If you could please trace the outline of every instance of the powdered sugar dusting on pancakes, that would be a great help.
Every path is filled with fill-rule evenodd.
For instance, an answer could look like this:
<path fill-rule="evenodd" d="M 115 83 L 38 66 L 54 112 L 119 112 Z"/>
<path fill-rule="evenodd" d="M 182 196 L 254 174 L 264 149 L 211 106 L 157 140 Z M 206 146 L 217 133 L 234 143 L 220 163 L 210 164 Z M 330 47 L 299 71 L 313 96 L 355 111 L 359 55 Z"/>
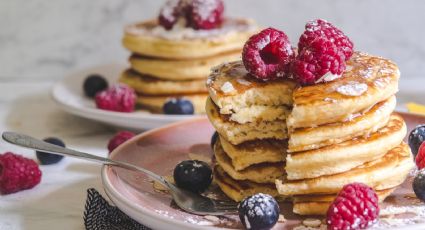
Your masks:
<path fill-rule="evenodd" d="M 336 89 L 337 92 L 344 95 L 351 96 L 359 96 L 366 92 L 368 88 L 367 84 L 363 83 L 360 83 L 356 81 L 350 81 L 346 83 L 346 84 L 338 86 Z"/>
<path fill-rule="evenodd" d="M 152 27 L 141 24 L 130 25 L 126 29 L 126 33 L 135 36 L 151 36 L 160 38 L 168 40 L 202 39 L 211 40 L 213 41 L 232 34 L 240 32 L 248 32 L 255 31 L 257 28 L 253 22 L 254 21 L 227 18 L 220 27 L 214 29 L 206 30 L 196 30 L 192 28 L 186 26 L 182 23 L 179 22 L 174 25 L 171 30 L 167 30 L 160 25 L 156 25 Z"/>

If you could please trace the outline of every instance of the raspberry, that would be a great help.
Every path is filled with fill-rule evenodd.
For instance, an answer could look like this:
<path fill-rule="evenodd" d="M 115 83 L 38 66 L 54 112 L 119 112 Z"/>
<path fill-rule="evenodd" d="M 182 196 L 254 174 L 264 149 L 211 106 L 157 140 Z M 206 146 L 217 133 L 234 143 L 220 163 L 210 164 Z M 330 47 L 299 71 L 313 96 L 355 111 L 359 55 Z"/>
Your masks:
<path fill-rule="evenodd" d="M 366 185 L 361 183 L 353 183 L 344 186 L 335 199 L 327 211 L 327 218 L 326 220 L 329 230 L 363 229 L 368 227 L 376 221 L 379 215 L 378 197 L 374 190 Z"/>
<path fill-rule="evenodd" d="M 168 0 L 163 6 L 160 10 L 160 12 L 158 18 L 159 24 L 168 30 L 172 29 L 172 28 L 177 21 L 180 16 L 182 12 L 180 11 L 183 11 L 179 8 L 181 0 Z"/>
<path fill-rule="evenodd" d="M 301 36 L 299 40 L 298 47 L 300 51 L 307 47 L 309 47 L 314 40 L 319 37 L 325 38 L 335 44 L 337 48 L 343 52 L 344 56 L 344 60 L 349 60 L 353 53 L 353 44 L 349 38 L 340 30 L 330 23 L 326 21 L 321 19 L 316 19 L 318 20 L 311 21 L 306 24 L 304 33 Z"/>
<path fill-rule="evenodd" d="M 187 17 L 186 17 L 188 25 L 194 29 L 198 30 L 202 29 L 203 30 L 208 30 L 213 29 L 218 27 L 222 24 L 223 20 L 224 4 L 222 0 L 192 0 L 187 3 Z"/>
<path fill-rule="evenodd" d="M 96 95 L 95 100 L 96 104 L 99 109 L 114 111 L 121 112 L 130 112 L 134 111 L 136 100 L 136 94 L 134 90 L 126 85 L 122 84 L 119 84 L 100 92 Z"/>
<path fill-rule="evenodd" d="M 111 139 L 110 140 L 107 147 L 108 147 L 109 152 L 111 152 L 120 145 L 130 139 L 136 135 L 132 132 L 128 131 L 122 131 L 117 133 L 116 133 L 114 137 Z"/>
<path fill-rule="evenodd" d="M 271 80 L 285 76 L 285 74 L 288 70 L 289 64 L 294 58 L 294 53 L 288 37 L 284 32 L 272 28 L 268 28 L 251 37 L 245 44 L 243 49 L 242 58 L 246 69 L 255 77 L 262 80 Z"/>
<path fill-rule="evenodd" d="M 34 160 L 9 152 L 2 154 L 0 154 L 0 193 L 4 194 L 8 194 L 17 192 L 23 190 L 32 188 L 40 183 L 42 174 L 37 164 Z"/>
<path fill-rule="evenodd" d="M 321 82 L 325 82 L 333 80 L 338 77 L 343 73 L 346 68 L 344 57 L 343 53 L 330 41 L 324 38 L 320 37 L 310 43 L 308 47 L 306 47 L 302 50 L 300 52 L 296 59 L 292 64 L 292 71 L 295 77 L 301 85 L 310 85 L 315 84 Z M 328 75 L 329 73 L 335 75 L 331 77 Z"/>
<path fill-rule="evenodd" d="M 422 142 L 422 143 L 419 148 L 418 153 L 416 156 L 415 161 L 417 166 L 419 170 L 425 168 L 425 142 Z"/>

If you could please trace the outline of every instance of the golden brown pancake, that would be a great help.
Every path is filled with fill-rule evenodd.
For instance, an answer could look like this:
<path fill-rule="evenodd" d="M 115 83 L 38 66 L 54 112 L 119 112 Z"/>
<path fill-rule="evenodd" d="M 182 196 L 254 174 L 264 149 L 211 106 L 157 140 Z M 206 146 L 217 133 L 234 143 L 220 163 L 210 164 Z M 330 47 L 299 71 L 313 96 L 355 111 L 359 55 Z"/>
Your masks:
<path fill-rule="evenodd" d="M 274 184 L 275 183 L 266 183 L 262 184 L 249 181 L 239 181 L 235 180 L 228 175 L 220 166 L 216 165 L 213 172 L 215 181 L 223 192 L 231 199 L 238 202 L 249 196 L 259 193 L 269 194 L 274 197 L 280 196 L 279 195 Z"/>
<path fill-rule="evenodd" d="M 414 167 L 413 158 L 409 148 L 404 142 L 388 152 L 385 156 L 376 160 L 372 161 L 346 172 L 332 175 L 328 175 L 310 179 L 289 181 L 290 180 L 276 180 L 276 185 L 280 194 L 285 196 L 313 194 L 330 194 L 337 193 L 344 185 L 355 182 L 363 183 L 377 190 L 382 190 L 398 186 L 403 182 L 410 171 Z"/>
<path fill-rule="evenodd" d="M 296 85 L 294 81 L 288 80 L 278 80 L 265 82 L 252 77 L 247 71 L 241 61 L 226 63 L 215 68 L 213 70 L 207 81 L 207 87 L 211 98 L 218 107 L 219 113 L 229 115 L 229 120 L 242 124 L 251 122 L 264 121 L 285 120 L 292 104 L 292 93 Z"/>
<path fill-rule="evenodd" d="M 132 55 L 129 60 L 131 65 L 131 68 L 142 74 L 154 76 L 163 80 L 182 81 L 197 79 L 206 81 L 204 80 L 210 75 L 211 68 L 224 62 L 240 60 L 241 56 L 240 51 L 225 53 L 211 57 L 201 58 L 187 60 L 175 60 L 155 58 L 137 55 Z"/>
<path fill-rule="evenodd" d="M 351 59 L 347 63 L 347 69 L 341 78 L 331 82 L 298 88 L 294 91 L 293 98 L 293 110 L 287 120 L 287 124 L 290 130 L 303 127 L 315 127 L 319 125 L 343 121 L 351 114 L 355 114 L 368 108 L 379 102 L 387 99 L 393 95 L 398 91 L 398 82 L 400 74 L 399 70 L 396 64 L 389 60 L 379 57 L 370 55 L 363 53 L 355 52 Z"/>
<path fill-rule="evenodd" d="M 228 52 L 233 51 L 241 50 L 244 44 L 249 37 L 258 30 L 256 24 L 249 20 L 243 19 L 227 18 L 220 28 L 211 30 L 194 30 L 190 28 L 178 28 L 179 25 L 175 25 L 175 29 L 168 31 L 161 27 L 156 20 L 142 22 L 125 27 L 125 34 L 123 40 L 123 45 L 132 52 L 143 55 L 171 59 L 194 59 L 204 57 L 209 57 Z"/>
<path fill-rule="evenodd" d="M 224 138 L 220 136 L 219 140 L 222 148 L 229 158 L 231 158 L 231 162 L 235 170 L 239 171 L 244 169 L 252 165 L 267 162 L 273 163 L 285 161 L 287 145 L 286 141 L 277 140 L 269 139 L 261 140 L 257 140 L 245 142 L 239 145 L 234 145 L 229 142 Z"/>
<path fill-rule="evenodd" d="M 155 78 L 151 76 L 140 74 L 132 70 L 128 69 L 122 73 L 119 81 L 129 86 L 135 90 L 139 94 L 156 96 L 163 95 L 169 95 L 182 94 L 180 95 L 189 94 L 205 94 L 207 91 L 205 85 L 205 80 L 201 79 L 196 80 L 178 81 L 166 80 L 162 80 Z"/>
<path fill-rule="evenodd" d="M 214 146 L 214 152 L 216 161 L 219 166 L 231 177 L 236 180 L 247 180 L 258 183 L 272 183 L 278 178 L 284 175 L 284 167 L 283 162 L 269 163 L 268 162 L 252 165 L 242 170 L 236 170 L 233 166 L 230 157 L 226 154 L 221 146 L 220 140 L 217 140 Z"/>
<path fill-rule="evenodd" d="M 383 157 L 387 152 L 396 147 L 399 146 L 406 134 L 406 126 L 404 120 L 398 115 L 392 115 L 388 125 L 369 135 L 359 137 L 337 144 L 331 145 L 317 149 L 296 153 L 288 154 L 285 167 L 289 180 L 297 180 L 341 173 L 362 165 L 367 162 Z"/>
<path fill-rule="evenodd" d="M 229 120 L 228 116 L 220 114 L 217 106 L 213 103 L 211 99 L 208 99 L 206 105 L 206 112 L 209 119 L 211 123 L 220 135 L 232 144 L 237 145 L 247 141 L 255 140 L 260 139 L 272 139 L 283 140 L 287 138 L 286 124 L 284 120 L 266 121 L 251 122 L 242 124 Z"/>
<path fill-rule="evenodd" d="M 296 152 L 309 150 L 340 143 L 347 140 L 360 136 L 368 135 L 383 127 L 388 123 L 391 114 L 395 108 L 396 104 L 395 95 L 386 100 L 378 103 L 368 110 L 363 113 L 352 115 L 348 118 L 345 121 L 322 125 L 310 128 L 301 128 L 293 130 L 290 135 L 288 152 Z"/>

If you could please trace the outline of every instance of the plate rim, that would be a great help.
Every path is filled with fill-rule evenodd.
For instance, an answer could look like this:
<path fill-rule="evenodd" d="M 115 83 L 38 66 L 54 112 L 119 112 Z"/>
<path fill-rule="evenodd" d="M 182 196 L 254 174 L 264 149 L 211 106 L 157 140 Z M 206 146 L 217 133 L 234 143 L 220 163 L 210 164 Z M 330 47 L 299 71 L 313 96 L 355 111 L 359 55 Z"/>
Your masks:
<path fill-rule="evenodd" d="M 200 114 L 188 115 L 175 115 L 157 114 L 153 114 L 147 111 L 145 112 L 139 112 L 136 110 L 135 112 L 127 113 L 103 110 L 81 106 L 76 106 L 71 103 L 68 103 L 64 98 L 60 96 L 60 92 L 61 88 L 66 88 L 71 85 L 67 82 L 74 80 L 74 82 L 79 80 L 83 77 L 81 72 L 87 71 L 98 68 L 107 68 L 109 65 L 111 69 L 114 65 L 119 66 L 116 62 L 115 64 L 101 65 L 91 67 L 80 70 L 68 74 L 60 80 L 56 82 L 51 86 L 50 91 L 50 96 L 56 104 L 64 111 L 71 114 L 90 119 L 110 124 L 112 124 L 111 120 L 124 119 L 130 119 L 134 121 L 139 121 L 143 120 L 145 122 L 151 121 L 162 122 L 176 122 L 199 117 L 203 117 L 205 116 Z M 73 92 L 74 97 L 82 98 L 82 95 L 77 95 Z"/>
<path fill-rule="evenodd" d="M 212 226 L 207 226 L 197 225 L 180 221 L 170 218 L 165 217 L 157 213 L 143 209 L 140 209 L 129 201 L 125 199 L 121 199 L 118 197 L 123 196 L 111 185 L 108 175 L 108 169 L 111 167 L 108 165 L 102 165 L 101 171 L 101 175 L 102 183 L 107 194 L 112 200 L 117 199 L 121 203 L 123 203 L 127 206 L 124 208 L 129 208 L 134 211 L 140 212 L 142 214 L 154 219 L 158 221 L 165 221 L 165 222 L 177 225 L 182 228 L 197 229 L 201 228 L 206 229 L 223 229 Z M 153 133 L 158 132 L 164 129 L 168 129 L 177 126 L 184 125 L 185 123 L 189 123 L 204 120 L 209 120 L 205 117 L 199 117 L 181 121 L 172 123 L 158 128 L 152 129 L 137 135 L 128 141 L 127 144 L 119 146 L 110 153 L 109 157 L 112 158 L 119 152 L 121 148 L 126 145 L 135 142 L 139 139 L 145 136 L 151 135 Z M 120 209 L 122 209 L 119 205 L 114 202 Z M 157 225 L 153 227 L 158 227 Z"/>

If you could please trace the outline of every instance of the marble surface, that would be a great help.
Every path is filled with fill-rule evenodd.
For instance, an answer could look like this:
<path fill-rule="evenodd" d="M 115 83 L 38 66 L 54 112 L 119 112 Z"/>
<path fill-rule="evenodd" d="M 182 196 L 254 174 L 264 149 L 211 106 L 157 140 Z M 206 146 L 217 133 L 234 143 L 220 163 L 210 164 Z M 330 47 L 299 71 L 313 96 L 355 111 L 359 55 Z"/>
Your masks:
<path fill-rule="evenodd" d="M 53 1 L 37 0 L 2 0 L 0 4 L 0 78 L 4 81 L 13 81 L 19 78 L 28 78 L 32 81 L 41 81 L 60 78 L 70 70 L 113 62 L 125 62 L 128 54 L 121 46 L 122 27 L 126 24 L 155 17 L 163 0 L 127 0 L 123 1 L 109 0 L 57 0 Z M 399 64 L 403 77 L 409 78 L 425 75 L 425 67 L 422 63 L 425 56 L 425 44 L 423 40 L 425 33 L 423 29 L 425 1 L 419 0 L 402 1 L 398 0 L 346 0 L 342 1 L 330 0 L 262 0 L 225 0 L 227 7 L 227 14 L 254 18 L 262 25 L 280 28 L 286 31 L 295 44 L 307 20 L 318 18 L 327 19 L 344 30 L 355 43 L 357 49 L 384 56 L 394 60 Z"/>
<path fill-rule="evenodd" d="M 29 1 L 19 0 L 0 0 L 0 131 L 11 130 L 25 133 L 40 138 L 54 136 L 62 138 L 69 147 L 103 156 L 107 154 L 106 145 L 108 140 L 116 131 L 112 128 L 64 113 L 57 108 L 51 99 L 49 90 L 53 83 L 71 72 L 102 64 L 116 62 L 125 62 L 128 54 L 121 46 L 120 41 L 124 24 L 153 17 L 162 1 L 144 0 L 128 0 L 124 1 L 108 0 L 58 0 L 54 1 L 36 0 Z M 226 0 L 228 7 L 228 14 L 253 17 L 264 25 L 269 25 L 284 29 L 295 42 L 306 20 L 319 17 L 326 18 L 338 25 L 355 41 L 359 49 L 394 59 L 400 65 L 402 76 L 398 97 L 399 109 L 404 109 L 404 102 L 412 101 L 425 104 L 425 94 L 423 90 L 425 67 L 422 63 L 425 56 L 425 45 L 422 40 L 425 35 L 425 31 L 421 30 L 425 15 L 421 12 L 425 7 L 425 1 L 417 0 L 402 1 L 396 0 L 348 0 L 344 1 L 326 0 L 302 0 Z M 42 182 L 34 189 L 0 197 L 0 229 L 4 230 L 61 228 L 62 229 L 84 229 L 82 219 L 87 188 L 93 187 L 103 193 L 100 177 L 100 165 L 79 160 L 66 158 L 60 164 L 49 166 L 42 166 L 43 176 Z M 0 141 L 0 152 L 13 151 L 34 159 L 34 151 L 21 149 Z"/>

